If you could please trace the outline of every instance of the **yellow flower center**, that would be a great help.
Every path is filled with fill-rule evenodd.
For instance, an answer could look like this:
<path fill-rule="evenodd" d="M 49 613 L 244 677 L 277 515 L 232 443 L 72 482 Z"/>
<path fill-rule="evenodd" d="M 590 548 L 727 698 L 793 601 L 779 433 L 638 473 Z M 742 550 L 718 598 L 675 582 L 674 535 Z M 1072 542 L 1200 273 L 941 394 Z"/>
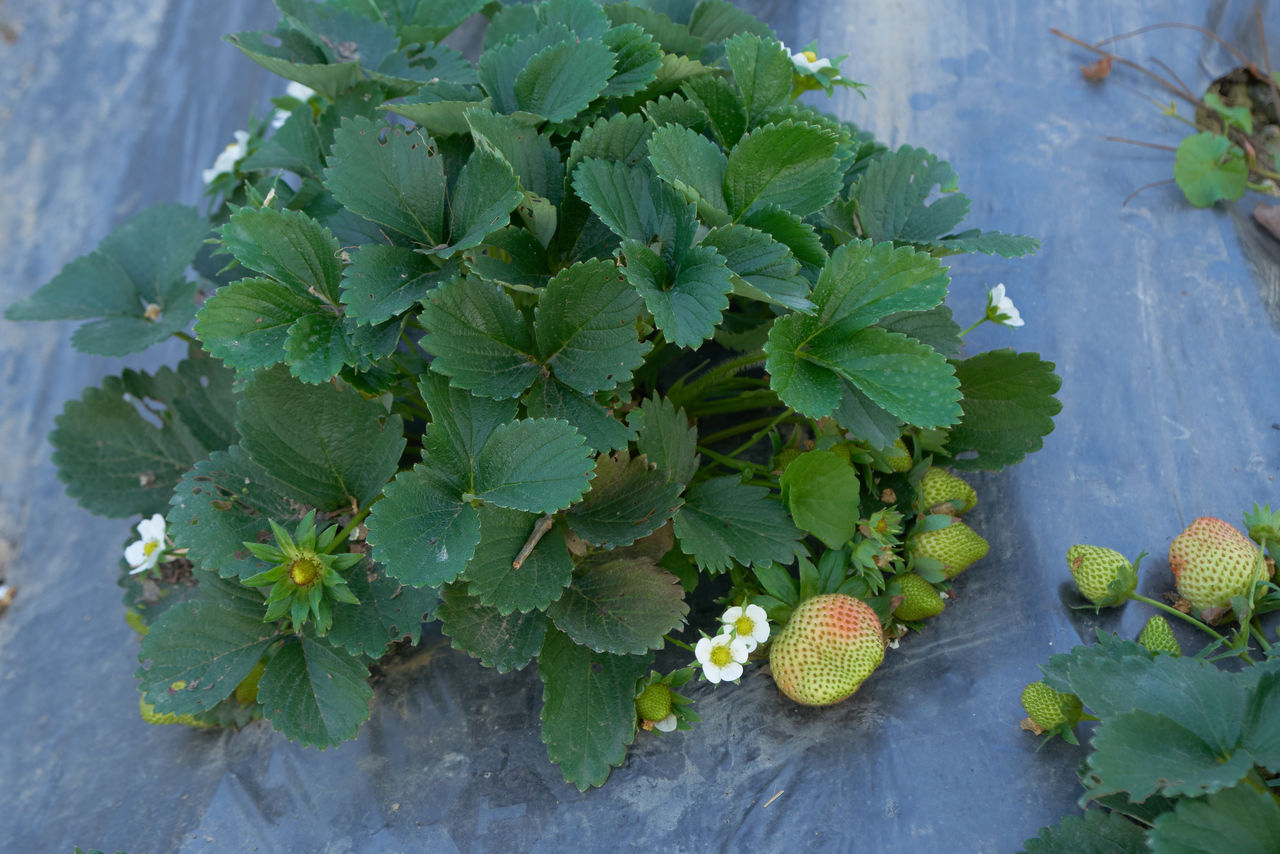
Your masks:
<path fill-rule="evenodd" d="M 153 541 L 144 541 L 144 549 L 143 553 L 145 557 L 150 557 L 160 545 L 159 541 Z"/>
<path fill-rule="evenodd" d="M 816 62 L 818 59 L 817 53 L 811 50 L 807 50 L 802 52 L 802 54 L 808 61 L 812 62 Z"/>
<path fill-rule="evenodd" d="M 295 584 L 300 587 L 306 587 L 315 582 L 322 572 L 322 565 L 313 558 L 304 556 L 294 560 L 290 566 L 290 577 Z"/>
<path fill-rule="evenodd" d="M 724 668 L 733 661 L 732 654 L 727 645 L 719 645 L 712 648 L 709 658 L 712 664 L 719 668 Z"/>
<path fill-rule="evenodd" d="M 751 636 L 754 630 L 754 621 L 749 617 L 744 615 L 735 620 L 734 628 L 738 636 Z"/>

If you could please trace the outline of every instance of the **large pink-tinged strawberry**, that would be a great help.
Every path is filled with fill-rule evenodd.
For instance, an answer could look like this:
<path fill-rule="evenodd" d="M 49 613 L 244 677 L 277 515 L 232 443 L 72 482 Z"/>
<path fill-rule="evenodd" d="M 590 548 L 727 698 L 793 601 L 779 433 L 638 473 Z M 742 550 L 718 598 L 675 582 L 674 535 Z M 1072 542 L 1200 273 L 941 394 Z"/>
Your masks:
<path fill-rule="evenodd" d="M 852 695 L 883 660 L 885 645 L 882 627 L 874 610 L 862 600 L 843 594 L 825 594 L 809 598 L 798 605 L 787 623 L 772 642 L 770 653 L 770 669 L 779 690 L 797 703 L 815 706 L 825 706 L 841 701 Z"/>
<path fill-rule="evenodd" d="M 1169 560 L 1179 594 L 1189 601 L 1194 612 L 1211 622 L 1221 618 L 1231 608 L 1230 601 L 1233 596 L 1248 595 L 1253 584 L 1259 577 L 1259 550 L 1243 533 L 1225 521 L 1212 517 L 1201 517 L 1192 522 L 1170 545 Z"/>

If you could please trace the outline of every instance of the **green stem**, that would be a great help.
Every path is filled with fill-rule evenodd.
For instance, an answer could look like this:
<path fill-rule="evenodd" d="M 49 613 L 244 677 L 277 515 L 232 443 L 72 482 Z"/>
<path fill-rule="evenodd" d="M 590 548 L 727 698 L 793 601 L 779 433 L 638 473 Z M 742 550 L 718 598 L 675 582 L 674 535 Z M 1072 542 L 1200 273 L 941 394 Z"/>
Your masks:
<path fill-rule="evenodd" d="M 338 534 L 325 550 L 324 553 L 329 554 L 340 544 L 345 543 L 351 532 L 368 516 L 372 506 L 379 499 L 375 499 L 370 504 L 358 512 L 343 529 L 340 530 Z"/>
<path fill-rule="evenodd" d="M 723 379 L 734 376 L 742 371 L 764 363 L 766 358 L 761 354 L 751 353 L 715 367 L 693 382 L 680 388 L 672 388 L 666 396 L 678 407 L 688 400 L 697 399 L 703 390 L 713 387 Z"/>
<path fill-rule="evenodd" d="M 674 638 L 669 635 L 664 635 L 664 640 L 669 642 L 692 653 L 695 652 L 694 648 L 688 644 L 684 642 Z"/>
<path fill-rule="evenodd" d="M 1258 623 L 1255 617 L 1250 623 L 1249 628 L 1251 633 L 1261 646 L 1264 652 L 1268 654 L 1272 651 L 1272 645 L 1266 639 L 1265 634 Z"/>
<path fill-rule="evenodd" d="M 772 425 L 777 423 L 777 419 L 770 417 L 762 417 L 730 427 L 720 431 L 700 437 L 702 442 L 706 444 L 713 444 L 765 425 Z M 784 413 L 784 415 L 791 415 L 794 420 L 800 421 L 804 420 L 802 416 L 796 416 L 791 413 Z"/>
<path fill-rule="evenodd" d="M 181 331 L 177 331 L 172 334 L 176 337 L 190 344 L 199 344 L 197 339 L 185 332 Z"/>
<path fill-rule="evenodd" d="M 685 406 L 686 414 L 691 417 L 721 414 L 727 414 L 771 407 L 781 405 L 775 393 L 767 388 L 756 392 L 746 392 L 725 400 L 714 400 L 702 405 L 694 406 Z"/>
<path fill-rule="evenodd" d="M 1140 601 L 1164 611 L 1204 631 L 1219 641 L 1226 642 L 1226 638 L 1201 621 L 1170 606 L 1140 594 L 1133 593 L 1130 598 Z"/>
<path fill-rule="evenodd" d="M 768 422 L 764 427 L 757 431 L 744 443 L 727 455 L 734 458 L 753 446 L 771 432 L 774 428 L 785 419 L 793 415 L 792 411 L 788 408 Z"/>
<path fill-rule="evenodd" d="M 990 319 L 985 314 L 983 317 L 960 333 L 960 338 L 964 338 L 971 332 Z"/>
<path fill-rule="evenodd" d="M 768 470 L 762 466 L 749 462 L 737 460 L 709 449 L 702 445 L 698 445 L 697 449 L 699 453 L 703 454 L 721 465 L 741 471 L 752 472 L 758 472 L 768 476 Z"/>

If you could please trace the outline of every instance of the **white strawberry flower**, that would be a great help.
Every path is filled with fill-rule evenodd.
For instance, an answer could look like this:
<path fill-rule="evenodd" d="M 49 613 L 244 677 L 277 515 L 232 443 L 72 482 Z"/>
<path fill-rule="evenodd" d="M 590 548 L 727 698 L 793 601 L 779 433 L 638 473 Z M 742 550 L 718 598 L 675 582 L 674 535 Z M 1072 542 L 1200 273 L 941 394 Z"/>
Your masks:
<path fill-rule="evenodd" d="M 247 155 L 248 132 L 242 130 L 234 131 L 234 142 L 228 144 L 218 155 L 210 169 L 203 170 L 202 179 L 206 185 L 211 183 L 224 173 L 232 173 L 237 163 Z"/>
<path fill-rule="evenodd" d="M 765 611 L 758 605 L 751 604 L 744 606 L 733 606 L 726 610 L 720 619 L 727 632 L 747 642 L 747 653 L 753 652 L 759 644 L 767 641 L 770 635 L 770 629 Z"/>
<path fill-rule="evenodd" d="M 316 94 L 314 89 L 292 80 L 285 89 L 284 97 L 293 99 L 305 103 Z M 278 130 L 290 116 L 291 110 L 277 109 L 274 113 L 270 125 L 272 130 Z"/>
<path fill-rule="evenodd" d="M 654 722 L 654 728 L 662 732 L 672 732 L 678 727 L 678 721 L 675 713 L 670 713 L 661 721 Z"/>
<path fill-rule="evenodd" d="M 811 50 L 806 50 L 801 52 L 791 54 L 790 57 L 794 65 L 801 70 L 813 74 L 822 69 L 829 68 L 833 65 L 830 60 L 826 58 L 819 58 L 815 52 Z"/>
<path fill-rule="evenodd" d="M 721 634 L 714 638 L 702 637 L 695 646 L 695 657 L 702 666 L 705 678 L 713 684 L 723 681 L 735 681 L 740 678 L 749 653 L 745 639 L 735 637 L 729 634 Z"/>
<path fill-rule="evenodd" d="M 1004 283 L 1000 283 L 988 291 L 986 318 L 1000 324 L 1015 328 L 1023 326 L 1024 322 L 1012 300 L 1006 295 Z"/>
<path fill-rule="evenodd" d="M 141 540 L 131 543 L 124 551 L 124 558 L 131 568 L 130 574 L 137 574 L 152 569 L 159 561 L 165 550 L 166 521 L 161 514 L 154 514 L 151 518 L 142 520 L 136 527 Z"/>

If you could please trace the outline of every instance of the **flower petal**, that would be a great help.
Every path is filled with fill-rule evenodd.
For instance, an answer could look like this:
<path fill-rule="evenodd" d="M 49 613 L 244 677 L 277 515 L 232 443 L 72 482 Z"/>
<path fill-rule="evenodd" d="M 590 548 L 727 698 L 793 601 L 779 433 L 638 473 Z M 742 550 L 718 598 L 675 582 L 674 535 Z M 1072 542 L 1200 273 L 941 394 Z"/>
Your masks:
<path fill-rule="evenodd" d="M 124 558 L 131 567 L 139 567 L 146 568 L 147 556 L 145 550 L 145 541 L 135 541 L 126 548 L 123 553 Z"/>
<path fill-rule="evenodd" d="M 734 681 L 740 678 L 743 672 L 742 664 L 735 661 L 720 669 L 720 679 L 724 681 Z"/>
<path fill-rule="evenodd" d="M 695 646 L 695 658 L 705 666 L 710 663 L 710 654 L 713 646 L 713 642 L 710 638 L 702 637 Z"/>
<path fill-rule="evenodd" d="M 654 728 L 662 732 L 672 732 L 678 727 L 678 721 L 674 713 L 671 713 L 662 720 L 654 723 Z"/>

